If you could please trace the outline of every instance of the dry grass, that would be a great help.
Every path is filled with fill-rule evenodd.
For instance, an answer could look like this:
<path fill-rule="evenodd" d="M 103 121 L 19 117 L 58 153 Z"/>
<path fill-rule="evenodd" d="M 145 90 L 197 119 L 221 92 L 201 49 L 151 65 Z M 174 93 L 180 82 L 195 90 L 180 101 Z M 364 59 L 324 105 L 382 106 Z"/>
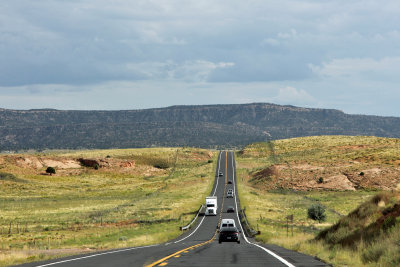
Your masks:
<path fill-rule="evenodd" d="M 238 154 L 242 165 L 254 179 L 254 184 L 267 190 L 276 189 L 292 189 L 304 191 L 311 190 L 356 190 L 360 189 L 375 190 L 393 190 L 400 182 L 400 139 L 396 139 L 369 137 L 325 136 L 323 137 L 308 137 L 274 141 L 270 143 L 259 143 L 251 145 L 245 148 Z"/>
<path fill-rule="evenodd" d="M 358 243 L 355 249 L 348 249 L 339 245 L 330 245 L 322 241 L 314 241 L 315 236 L 322 230 L 335 224 L 341 219 L 341 215 L 346 215 L 376 194 L 378 190 L 386 189 L 395 190 L 400 181 L 400 139 L 395 139 L 368 137 L 324 136 L 278 140 L 271 143 L 259 143 L 248 146 L 237 154 L 237 167 L 239 187 L 239 194 L 242 206 L 246 206 L 246 214 L 253 227 L 261 231 L 261 235 L 256 238 L 261 241 L 276 244 L 316 256 L 337 266 L 396 266 L 395 259 L 396 247 L 382 240 L 375 243 L 390 246 L 387 253 L 377 261 L 371 261 L 368 257 L 377 258 L 376 253 L 380 251 L 380 247 L 374 248 L 369 244 Z M 319 223 L 307 218 L 307 208 L 312 204 L 318 202 L 322 204 L 327 208 L 327 222 Z M 318 185 L 318 177 L 323 177 L 325 186 L 330 177 L 336 184 L 341 180 L 336 177 L 344 174 L 354 187 L 352 191 L 343 189 L 338 191 L 339 186 L 325 187 Z M 294 214 L 293 237 L 290 228 L 287 236 L 286 216 Z"/>
<path fill-rule="evenodd" d="M 194 211 L 202 204 L 206 195 L 211 191 L 217 155 L 207 150 L 187 148 L 155 148 L 151 149 L 133 149 L 66 152 L 0 156 L 0 172 L 7 174 L 5 179 L 0 178 L 0 189 L 2 193 L 0 197 L 0 266 L 54 257 L 60 254 L 107 249 L 128 246 L 137 246 L 162 242 L 180 235 L 179 227 L 192 219 Z M 62 164 L 63 168 L 56 168 L 56 175 L 43 175 L 46 166 L 37 166 L 36 161 L 59 162 L 75 161 L 80 157 L 101 160 L 108 163 L 97 170 L 82 166 L 70 168 Z M 169 164 L 164 168 L 155 168 L 159 162 Z M 134 162 L 134 166 L 125 163 Z"/>

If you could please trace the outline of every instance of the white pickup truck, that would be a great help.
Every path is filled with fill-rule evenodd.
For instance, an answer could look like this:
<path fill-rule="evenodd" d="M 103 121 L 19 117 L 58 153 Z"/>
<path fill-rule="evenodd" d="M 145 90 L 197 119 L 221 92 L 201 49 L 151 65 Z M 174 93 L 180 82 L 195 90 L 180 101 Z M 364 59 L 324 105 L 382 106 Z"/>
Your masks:
<path fill-rule="evenodd" d="M 213 196 L 208 196 L 210 197 L 206 197 L 205 210 L 205 215 L 217 215 L 217 207 L 218 209 L 217 202 L 217 197 Z"/>

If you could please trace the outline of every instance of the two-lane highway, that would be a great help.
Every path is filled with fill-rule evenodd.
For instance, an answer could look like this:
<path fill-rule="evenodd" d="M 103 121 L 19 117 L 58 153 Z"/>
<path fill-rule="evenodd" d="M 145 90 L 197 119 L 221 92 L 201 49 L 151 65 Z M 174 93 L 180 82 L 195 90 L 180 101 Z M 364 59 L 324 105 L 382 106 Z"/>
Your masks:
<path fill-rule="evenodd" d="M 173 256 L 168 258 L 164 258 L 149 265 L 150 266 L 160 266 L 160 264 L 166 264 L 162 266 L 228 266 L 232 265 L 245 266 L 294 266 L 282 259 L 274 257 L 246 241 L 241 234 L 241 245 L 234 242 L 228 242 L 218 243 L 217 225 L 221 219 L 234 219 L 237 226 L 240 227 L 237 211 L 239 209 L 236 198 L 236 181 L 233 154 L 232 152 L 222 152 L 220 159 L 220 171 L 224 175 L 218 177 L 218 186 L 215 194 L 218 198 L 218 208 L 219 214 L 215 217 L 207 216 L 198 231 L 193 234 L 191 239 L 187 241 L 188 246 L 192 246 L 196 242 L 206 242 L 203 246 L 191 249 L 185 253 L 181 253 L 179 257 Z M 226 192 L 229 188 L 234 190 L 234 198 L 226 198 Z M 234 206 L 236 213 L 226 213 L 227 206 Z M 227 183 L 232 180 L 232 184 Z"/>
<path fill-rule="evenodd" d="M 218 197 L 218 216 L 200 216 L 192 229 L 175 240 L 162 244 L 152 246 L 129 248 L 93 254 L 69 257 L 61 260 L 55 260 L 46 262 L 25 264 L 24 267 L 39 266 L 75 267 L 80 266 L 205 266 L 209 267 L 214 266 L 298 266 L 328 266 L 310 256 L 309 256 L 278 247 L 258 244 L 241 234 L 241 243 L 229 242 L 218 243 L 217 226 L 221 219 L 234 219 L 239 229 L 243 232 L 238 217 L 239 205 L 237 195 L 234 152 L 220 151 L 212 195 Z M 226 198 L 226 191 L 231 188 L 234 192 L 234 198 Z M 236 213 L 226 213 L 227 206 L 233 206 Z M 217 175 L 222 172 L 222 176 Z"/>

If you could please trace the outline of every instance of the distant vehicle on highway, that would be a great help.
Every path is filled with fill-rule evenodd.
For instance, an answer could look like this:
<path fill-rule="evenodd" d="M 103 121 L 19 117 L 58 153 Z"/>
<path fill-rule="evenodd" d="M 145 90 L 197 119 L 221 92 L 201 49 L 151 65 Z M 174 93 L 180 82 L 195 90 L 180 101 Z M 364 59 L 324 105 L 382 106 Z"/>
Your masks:
<path fill-rule="evenodd" d="M 229 189 L 227 192 L 227 198 L 233 198 L 234 194 L 232 189 Z"/>
<path fill-rule="evenodd" d="M 240 231 L 235 227 L 221 227 L 220 231 L 219 232 L 219 243 L 226 242 L 237 242 L 239 245 L 240 243 Z"/>
<path fill-rule="evenodd" d="M 217 215 L 217 207 L 218 209 L 217 202 L 217 197 L 213 196 L 208 196 L 210 197 L 206 197 L 205 210 L 205 215 Z"/>
<path fill-rule="evenodd" d="M 234 207 L 232 206 L 228 206 L 227 209 L 227 213 L 234 213 L 235 211 Z"/>
<path fill-rule="evenodd" d="M 221 222 L 220 226 L 220 230 L 225 227 L 236 227 L 234 219 L 222 219 Z"/>
<path fill-rule="evenodd" d="M 231 184 L 232 184 L 232 181 L 230 180 L 226 183 Z"/>
<path fill-rule="evenodd" d="M 223 176 L 223 173 L 222 172 L 218 172 L 220 173 L 217 175 L 222 176 Z"/>

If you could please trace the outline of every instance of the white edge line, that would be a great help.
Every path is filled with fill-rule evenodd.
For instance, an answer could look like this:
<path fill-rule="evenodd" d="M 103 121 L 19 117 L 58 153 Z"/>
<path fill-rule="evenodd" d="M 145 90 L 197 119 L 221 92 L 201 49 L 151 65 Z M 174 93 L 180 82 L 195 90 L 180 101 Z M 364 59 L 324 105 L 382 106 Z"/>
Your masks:
<path fill-rule="evenodd" d="M 189 235 L 179 240 L 174 242 L 174 243 L 178 243 L 186 239 L 195 233 L 199 227 L 200 227 L 202 223 L 205 218 L 205 216 L 203 216 L 203 218 L 199 224 L 193 232 Z"/>
<path fill-rule="evenodd" d="M 200 211 L 203 207 L 203 206 L 202 204 L 198 211 L 194 219 L 190 222 L 188 226 L 182 227 L 182 230 L 186 230 L 186 229 L 190 228 L 190 227 L 197 219 L 200 213 Z"/>
<path fill-rule="evenodd" d="M 218 186 L 219 177 L 220 167 L 221 158 L 222 152 L 220 152 L 218 163 L 217 177 L 216 181 L 217 179 L 217 181 L 214 191 L 213 196 L 215 196 L 216 190 Z"/>
<path fill-rule="evenodd" d="M 42 267 L 54 265 L 62 263 L 64 263 L 79 260 L 83 259 L 90 258 L 98 256 L 110 254 L 127 251 L 143 248 L 158 246 L 158 243 L 157 245 L 153 245 L 138 247 L 129 248 L 125 249 L 117 250 L 101 253 L 85 256 L 72 259 L 55 262 L 36 266 L 37 267 Z"/>
<path fill-rule="evenodd" d="M 235 181 L 236 171 L 234 165 L 234 158 L 232 155 L 232 165 L 233 173 L 232 175 L 233 177 L 234 191 L 235 200 L 236 210 L 237 219 L 239 223 L 242 233 L 242 235 L 246 241 L 248 243 L 258 247 L 262 249 L 266 252 L 280 261 L 289 267 L 294 267 L 296 266 L 292 264 L 283 258 L 271 251 L 266 248 L 254 243 L 250 242 L 245 235 L 243 229 L 240 219 L 239 220 L 237 201 L 237 196 L 235 191 L 236 187 L 237 186 Z"/>
<path fill-rule="evenodd" d="M 220 167 L 220 163 L 222 152 L 220 152 L 218 163 L 218 168 L 217 175 L 218 175 L 216 179 L 217 181 L 213 195 L 214 197 L 217 188 L 218 186 L 219 175 Z M 174 243 L 178 243 L 186 239 L 195 233 L 199 227 L 200 227 L 202 223 L 205 218 L 205 216 L 203 216 L 203 218 L 200 222 L 199 224 L 193 232 L 189 235 L 179 240 L 174 242 Z"/>

